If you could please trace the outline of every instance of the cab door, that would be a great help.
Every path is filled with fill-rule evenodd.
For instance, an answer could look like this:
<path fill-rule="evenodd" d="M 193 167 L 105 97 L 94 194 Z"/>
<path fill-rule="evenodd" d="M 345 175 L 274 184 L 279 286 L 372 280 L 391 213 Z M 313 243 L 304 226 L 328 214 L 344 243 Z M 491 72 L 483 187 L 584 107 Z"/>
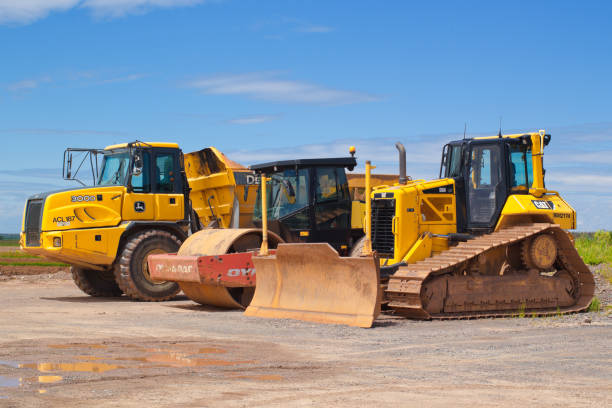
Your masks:
<path fill-rule="evenodd" d="M 352 203 L 348 187 L 348 183 L 344 169 L 341 167 L 316 167 L 314 181 L 314 228 L 311 242 L 327 242 L 343 254 L 347 251 L 350 238 L 351 226 L 351 213 Z"/>
<path fill-rule="evenodd" d="M 470 146 L 468 167 L 467 167 L 465 184 L 466 188 L 466 204 L 468 219 L 468 229 L 493 229 L 507 197 L 507 192 L 505 150 L 505 145 L 500 143 L 475 143 Z"/>
<path fill-rule="evenodd" d="M 180 156 L 180 151 L 176 149 L 147 148 L 138 150 L 134 154 L 142 158 L 142 170 L 140 174 L 131 174 L 131 191 L 125 195 L 122 212 L 124 220 L 171 221 L 178 221 L 186 218 L 185 209 L 184 189 Z"/>
<path fill-rule="evenodd" d="M 152 155 L 151 149 L 139 149 L 133 154 L 139 156 L 142 161 L 142 170 L 139 175 L 131 174 L 131 191 L 126 193 L 123 201 L 122 216 L 124 220 L 153 220 L 155 217 L 155 200 L 152 194 L 152 187 L 151 183 L 152 179 L 151 168 Z M 130 160 L 130 166 L 133 166 L 133 160 Z"/>
<path fill-rule="evenodd" d="M 183 177 L 181 177 L 181 165 L 178 149 L 155 149 L 152 162 L 153 178 L 153 188 L 155 204 L 155 220 L 164 221 L 176 221 L 185 219 L 185 207 Z"/>

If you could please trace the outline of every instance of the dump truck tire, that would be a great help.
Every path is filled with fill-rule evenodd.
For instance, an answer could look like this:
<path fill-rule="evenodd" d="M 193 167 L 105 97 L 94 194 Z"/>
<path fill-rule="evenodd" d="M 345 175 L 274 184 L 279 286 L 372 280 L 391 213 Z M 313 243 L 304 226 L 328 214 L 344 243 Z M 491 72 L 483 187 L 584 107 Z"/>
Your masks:
<path fill-rule="evenodd" d="M 172 298 L 181 290 L 176 282 L 155 282 L 149 277 L 147 261 L 148 256 L 154 254 L 177 252 L 181 244 L 181 240 L 176 236 L 168 232 L 159 230 L 149 230 L 135 235 L 129 239 L 122 251 L 114 271 L 117 283 L 123 292 L 134 300 L 151 301 L 164 301 Z"/>
<path fill-rule="evenodd" d="M 72 277 L 75 283 L 80 290 L 89 295 L 95 297 L 117 297 L 123 295 L 122 291 L 116 282 L 112 271 L 103 271 L 89 270 L 74 266 L 72 266 L 71 271 Z"/>

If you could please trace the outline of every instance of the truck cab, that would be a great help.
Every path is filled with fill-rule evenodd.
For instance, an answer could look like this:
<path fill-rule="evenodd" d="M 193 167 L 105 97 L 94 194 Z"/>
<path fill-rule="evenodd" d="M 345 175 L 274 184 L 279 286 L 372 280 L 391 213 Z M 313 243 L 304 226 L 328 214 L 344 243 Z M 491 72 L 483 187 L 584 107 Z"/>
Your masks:
<path fill-rule="evenodd" d="M 136 142 L 107 146 L 104 150 L 86 149 L 68 149 L 64 156 L 64 178 L 79 181 L 83 187 L 35 194 L 28 199 L 25 206 L 20 243 L 25 251 L 70 264 L 74 280 L 84 292 L 94 296 L 117 296 L 125 293 L 140 300 L 160 300 L 174 296 L 178 291 L 178 286 L 171 282 L 155 282 L 149 276 L 145 261 L 150 253 L 175 252 L 187 235 L 189 224 L 189 187 L 185 176 L 182 153 L 177 143 L 148 143 Z M 90 186 L 79 180 L 77 176 L 87 157 L 90 158 L 93 179 Z M 86 153 L 83 161 L 72 161 L 77 152 Z M 102 156 L 99 168 L 97 164 L 100 155 Z"/>

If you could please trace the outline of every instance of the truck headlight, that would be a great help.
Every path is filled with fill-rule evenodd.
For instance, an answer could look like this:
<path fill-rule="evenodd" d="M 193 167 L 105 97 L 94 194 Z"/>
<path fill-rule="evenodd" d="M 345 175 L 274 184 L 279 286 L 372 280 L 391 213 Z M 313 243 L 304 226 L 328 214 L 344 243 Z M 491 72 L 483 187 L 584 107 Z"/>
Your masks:
<path fill-rule="evenodd" d="M 53 240 L 53 247 L 60 247 L 62 246 L 62 242 L 61 237 L 54 237 Z"/>

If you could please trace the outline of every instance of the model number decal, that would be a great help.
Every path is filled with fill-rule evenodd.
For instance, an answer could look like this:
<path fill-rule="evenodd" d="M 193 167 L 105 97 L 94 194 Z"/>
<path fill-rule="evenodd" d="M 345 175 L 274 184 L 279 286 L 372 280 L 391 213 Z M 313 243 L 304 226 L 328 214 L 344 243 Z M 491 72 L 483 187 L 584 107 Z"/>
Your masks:
<path fill-rule="evenodd" d="M 71 222 L 77 217 L 74 216 L 68 216 L 64 217 L 54 217 L 52 222 L 56 224 L 58 227 L 65 226 L 70 226 Z"/>
<path fill-rule="evenodd" d="M 96 201 L 96 196 L 94 195 L 79 195 L 75 196 L 71 196 L 71 201 L 74 202 L 85 202 Z"/>
<path fill-rule="evenodd" d="M 570 214 L 566 213 L 553 213 L 553 217 L 558 218 L 569 219 L 571 218 Z"/>
<path fill-rule="evenodd" d="M 554 204 L 552 201 L 538 200 L 532 200 L 532 202 L 536 208 L 543 210 L 554 210 Z"/>
<path fill-rule="evenodd" d="M 162 271 L 167 270 L 172 273 L 185 274 L 190 275 L 188 274 L 192 274 L 193 270 L 193 265 L 189 264 L 190 265 L 183 265 L 179 264 L 177 265 L 173 265 L 157 264 L 156 267 L 157 271 Z"/>

